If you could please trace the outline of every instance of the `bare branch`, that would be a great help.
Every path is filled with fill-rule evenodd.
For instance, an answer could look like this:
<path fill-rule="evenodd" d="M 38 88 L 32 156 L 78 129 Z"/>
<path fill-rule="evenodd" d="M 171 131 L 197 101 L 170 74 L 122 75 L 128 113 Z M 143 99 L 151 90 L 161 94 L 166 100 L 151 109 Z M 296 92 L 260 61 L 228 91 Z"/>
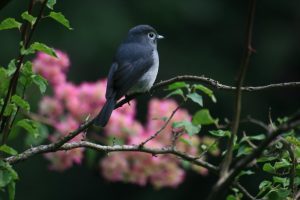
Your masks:
<path fill-rule="evenodd" d="M 249 199 L 252 200 L 259 200 L 253 196 L 248 192 L 246 188 L 245 188 L 238 182 L 237 181 L 234 185 Z"/>
<path fill-rule="evenodd" d="M 242 105 L 242 88 L 247 70 L 249 65 L 250 59 L 251 56 L 254 51 L 251 45 L 252 41 L 252 34 L 254 18 L 255 10 L 256 0 L 250 0 L 249 3 L 249 9 L 247 21 L 246 30 L 245 44 L 244 53 L 241 64 L 237 82 L 235 99 L 234 112 L 234 116 L 232 125 L 231 130 L 231 136 L 228 142 L 226 155 L 221 165 L 221 170 L 220 175 L 221 177 L 228 173 L 229 168 L 231 164 L 232 160 L 234 141 L 237 135 L 238 130 L 240 122 L 241 109 Z"/>
<path fill-rule="evenodd" d="M 42 145 L 35 147 L 33 147 L 15 156 L 10 156 L 4 160 L 11 164 L 14 164 L 20 161 L 26 160 L 33 156 L 43 153 L 65 150 L 69 150 L 77 148 L 90 148 L 98 151 L 111 152 L 131 151 L 148 153 L 153 155 L 164 154 L 171 154 L 179 157 L 187 161 L 189 161 L 195 164 L 203 167 L 209 170 L 214 173 L 216 173 L 218 169 L 217 167 L 194 156 L 175 150 L 171 148 L 150 148 L 142 147 L 142 148 L 138 145 L 120 145 L 106 146 L 86 141 L 76 142 L 66 143 L 61 146 L 57 148 L 53 148 L 53 144 L 46 145 Z"/>
<path fill-rule="evenodd" d="M 235 91 L 236 87 L 223 84 L 222 84 L 215 80 L 214 79 L 203 76 L 185 75 L 181 75 L 155 84 L 151 89 L 150 92 L 153 92 L 158 89 L 179 81 L 185 81 L 190 82 L 201 83 L 211 87 L 215 89 L 229 91 Z M 300 87 L 300 82 L 284 82 L 282 83 L 278 83 L 259 86 L 249 86 L 241 87 L 242 92 L 243 91 L 249 92 L 262 91 L 272 89 L 289 88 L 296 87 Z M 143 93 L 139 93 L 137 94 L 129 95 L 128 97 L 123 99 L 119 101 L 115 107 L 115 109 L 120 107 Z"/>

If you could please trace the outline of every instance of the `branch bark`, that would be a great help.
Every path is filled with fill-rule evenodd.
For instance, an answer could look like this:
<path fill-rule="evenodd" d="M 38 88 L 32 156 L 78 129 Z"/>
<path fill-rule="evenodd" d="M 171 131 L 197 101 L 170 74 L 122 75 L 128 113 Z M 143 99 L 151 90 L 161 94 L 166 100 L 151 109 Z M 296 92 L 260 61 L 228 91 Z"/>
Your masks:
<path fill-rule="evenodd" d="M 65 151 L 77 148 L 90 148 L 98 151 L 111 152 L 118 152 L 127 151 L 141 152 L 148 153 L 153 155 L 166 154 L 171 154 L 190 162 L 203 167 L 214 173 L 216 173 L 218 169 L 217 167 L 196 157 L 167 147 L 163 148 L 152 148 L 142 147 L 142 148 L 138 145 L 121 145 L 107 146 L 94 143 L 86 141 L 82 141 L 78 142 L 74 142 L 66 143 L 61 146 L 57 148 L 53 148 L 53 144 L 47 145 L 42 145 L 35 147 L 33 147 L 17 155 L 6 158 L 5 161 L 11 164 L 14 164 L 26 160 L 35 155 L 49 152 L 60 151 L 64 150 Z"/>

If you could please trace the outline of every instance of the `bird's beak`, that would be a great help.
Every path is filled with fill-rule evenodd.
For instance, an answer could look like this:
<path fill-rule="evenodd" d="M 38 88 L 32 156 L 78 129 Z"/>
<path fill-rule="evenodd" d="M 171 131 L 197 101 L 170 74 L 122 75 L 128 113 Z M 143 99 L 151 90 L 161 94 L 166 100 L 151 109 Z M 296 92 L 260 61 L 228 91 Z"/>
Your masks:
<path fill-rule="evenodd" d="M 157 35 L 157 39 L 164 39 L 164 36 L 160 35 Z"/>

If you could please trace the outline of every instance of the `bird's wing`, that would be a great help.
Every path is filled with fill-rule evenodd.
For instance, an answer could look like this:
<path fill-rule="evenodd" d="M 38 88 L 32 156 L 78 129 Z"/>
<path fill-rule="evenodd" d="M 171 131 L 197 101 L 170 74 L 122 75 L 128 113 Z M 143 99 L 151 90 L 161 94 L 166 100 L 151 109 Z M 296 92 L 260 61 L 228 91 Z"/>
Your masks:
<path fill-rule="evenodd" d="M 126 45 L 121 46 L 118 51 L 116 56 L 116 60 L 112 66 L 108 78 L 108 88 L 106 96 L 110 96 L 114 92 L 116 92 L 116 100 L 120 98 L 126 94 L 130 88 L 134 86 L 138 81 L 140 77 L 149 70 L 149 69 L 153 64 L 152 54 L 152 50 L 139 45 L 131 45 L 126 46 Z"/>

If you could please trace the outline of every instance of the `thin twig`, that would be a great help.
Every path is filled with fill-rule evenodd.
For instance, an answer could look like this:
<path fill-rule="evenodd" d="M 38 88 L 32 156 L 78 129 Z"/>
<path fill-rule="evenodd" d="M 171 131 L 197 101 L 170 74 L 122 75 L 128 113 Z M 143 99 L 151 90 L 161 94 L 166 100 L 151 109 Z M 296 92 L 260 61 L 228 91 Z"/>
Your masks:
<path fill-rule="evenodd" d="M 173 109 L 173 111 L 162 127 L 154 134 L 152 135 L 144 141 L 138 146 L 143 147 L 146 143 L 155 138 L 166 128 L 168 124 L 175 114 L 179 109 L 181 107 L 181 103 L 179 106 L 178 105 L 174 111 Z"/>
<path fill-rule="evenodd" d="M 251 55 L 254 51 L 251 45 L 252 45 L 252 36 L 253 26 L 255 11 L 256 0 L 250 0 L 249 5 L 249 9 L 246 28 L 245 47 L 239 73 L 237 82 L 235 99 L 234 112 L 234 116 L 232 125 L 231 130 L 231 136 L 228 142 L 226 155 L 222 163 L 222 165 L 220 175 L 221 177 L 225 175 L 228 171 L 232 161 L 233 151 L 234 141 L 237 136 L 238 128 L 239 128 L 242 103 L 242 88 L 244 81 L 247 69 L 248 69 Z"/>
<path fill-rule="evenodd" d="M 234 185 L 249 199 L 252 200 L 259 200 L 256 198 L 248 192 L 246 188 L 245 188 L 238 182 L 237 181 Z"/>

